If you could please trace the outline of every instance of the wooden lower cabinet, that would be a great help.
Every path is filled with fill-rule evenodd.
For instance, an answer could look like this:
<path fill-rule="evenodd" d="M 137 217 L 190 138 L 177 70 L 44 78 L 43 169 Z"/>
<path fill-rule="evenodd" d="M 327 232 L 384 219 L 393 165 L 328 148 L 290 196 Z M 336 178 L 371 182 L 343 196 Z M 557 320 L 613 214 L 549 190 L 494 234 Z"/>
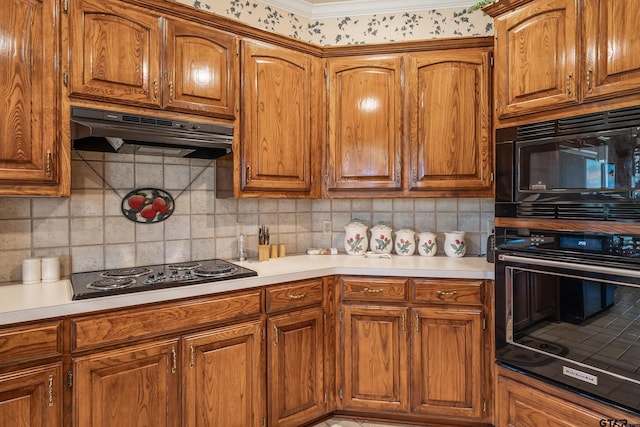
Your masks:
<path fill-rule="evenodd" d="M 264 379 L 264 358 L 263 321 L 258 320 L 186 336 L 182 340 L 182 403 L 183 412 L 181 427 L 259 427 L 264 425 L 265 409 L 263 401 Z"/>
<path fill-rule="evenodd" d="M 318 307 L 269 317 L 267 324 L 267 348 L 268 360 L 267 364 L 269 423 L 269 427 L 296 427 L 325 414 L 324 369 L 324 309 Z"/>
<path fill-rule="evenodd" d="M 73 362 L 73 425 L 77 427 L 91 426 L 96 427 L 130 426 L 143 427 L 160 427 L 179 426 L 180 404 L 180 367 L 178 363 L 178 339 L 172 339 L 137 345 L 75 358 Z"/>
<path fill-rule="evenodd" d="M 0 375 L 0 427 L 59 427 L 63 425 L 62 412 L 62 363 L 54 363 Z"/>
<path fill-rule="evenodd" d="M 482 415 L 483 399 L 482 393 L 483 387 L 483 349 L 482 311 L 478 309 L 443 309 L 415 308 L 412 310 L 414 323 L 412 337 L 412 411 L 430 415 L 459 416 L 479 419 Z"/>
<path fill-rule="evenodd" d="M 341 347 L 338 351 L 338 406 L 340 410 L 394 414 L 404 414 L 418 420 L 457 422 L 486 422 L 489 418 L 486 409 L 486 382 L 490 379 L 487 358 L 484 354 L 487 343 L 483 305 L 484 282 L 480 280 L 425 279 L 405 280 L 410 296 L 402 297 L 405 292 L 386 292 L 399 288 L 398 278 L 388 278 L 389 283 L 396 286 L 384 286 L 377 277 L 366 287 L 366 278 L 347 277 L 341 280 L 342 301 L 341 311 L 342 322 L 340 336 Z M 369 292 L 357 292 L 361 288 Z"/>
<path fill-rule="evenodd" d="M 541 382 L 530 377 L 500 368 L 496 383 L 497 393 L 496 399 L 497 403 L 496 427 L 572 427 L 595 426 L 615 426 L 636 425 L 640 424 L 640 417 L 604 405 L 578 395 Z"/>
<path fill-rule="evenodd" d="M 343 373 L 342 386 L 338 394 L 342 397 L 343 409 L 374 410 L 405 412 L 409 411 L 409 388 L 408 345 L 406 321 L 408 313 L 407 308 L 382 306 L 374 307 L 363 305 L 345 305 L 343 309 L 343 356 L 341 361 Z"/>

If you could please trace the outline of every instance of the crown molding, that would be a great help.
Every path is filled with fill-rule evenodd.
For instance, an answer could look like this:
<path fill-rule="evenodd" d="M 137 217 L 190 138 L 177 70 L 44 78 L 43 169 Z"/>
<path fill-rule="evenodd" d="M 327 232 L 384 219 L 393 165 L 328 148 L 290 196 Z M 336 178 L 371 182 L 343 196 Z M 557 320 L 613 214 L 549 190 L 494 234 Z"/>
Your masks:
<path fill-rule="evenodd" d="M 260 0 L 265 4 L 270 5 L 309 19 L 334 18 L 339 18 L 343 17 L 407 12 L 411 11 L 422 10 L 457 8 L 465 8 L 470 6 L 476 2 L 473 0 L 399 0 L 395 1 L 383 0 L 353 0 L 318 3 L 311 3 L 305 0 Z"/>

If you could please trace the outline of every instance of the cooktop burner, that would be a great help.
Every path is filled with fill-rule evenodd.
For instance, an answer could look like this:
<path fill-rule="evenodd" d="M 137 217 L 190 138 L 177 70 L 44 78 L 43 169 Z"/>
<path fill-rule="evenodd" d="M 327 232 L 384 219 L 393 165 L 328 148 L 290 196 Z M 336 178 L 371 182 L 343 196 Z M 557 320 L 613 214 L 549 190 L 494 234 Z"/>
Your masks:
<path fill-rule="evenodd" d="M 257 272 L 221 259 L 214 259 L 210 260 L 194 261 L 117 269 L 71 274 L 71 280 L 73 291 L 73 300 L 85 299 L 113 295 L 174 287 L 254 276 L 257 276 Z"/>
<path fill-rule="evenodd" d="M 118 277 L 125 278 L 134 277 L 138 277 L 152 272 L 151 268 L 143 267 L 135 267 L 131 268 L 125 268 L 121 269 L 109 270 L 102 272 L 101 275 L 105 277 Z"/>
<path fill-rule="evenodd" d="M 128 287 L 135 283 L 135 280 L 131 278 L 108 278 L 104 279 L 101 279 L 91 283 L 86 286 L 91 289 L 103 290 L 114 289 L 119 289 Z"/>

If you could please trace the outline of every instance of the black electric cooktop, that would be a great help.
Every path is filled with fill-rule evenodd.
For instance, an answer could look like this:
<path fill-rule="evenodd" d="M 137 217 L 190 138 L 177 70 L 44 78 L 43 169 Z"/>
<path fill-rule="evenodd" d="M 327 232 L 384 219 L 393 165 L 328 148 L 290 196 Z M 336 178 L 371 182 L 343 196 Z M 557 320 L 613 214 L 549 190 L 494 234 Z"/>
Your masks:
<path fill-rule="evenodd" d="M 145 291 L 150 290 L 176 287 L 194 284 L 228 280 L 246 277 L 257 276 L 257 272 L 221 259 L 210 260 L 194 261 L 107 270 L 78 273 L 72 273 L 71 278 L 73 293 L 73 300 L 85 299 Z"/>

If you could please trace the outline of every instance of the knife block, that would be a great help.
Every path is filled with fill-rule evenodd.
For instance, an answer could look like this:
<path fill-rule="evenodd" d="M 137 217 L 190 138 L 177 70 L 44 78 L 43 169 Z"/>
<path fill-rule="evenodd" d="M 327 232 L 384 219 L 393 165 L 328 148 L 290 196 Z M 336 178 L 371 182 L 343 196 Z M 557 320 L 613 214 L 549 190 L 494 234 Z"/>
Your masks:
<path fill-rule="evenodd" d="M 259 261 L 265 261 L 269 260 L 269 257 L 270 245 L 264 244 L 258 246 L 258 257 Z"/>

